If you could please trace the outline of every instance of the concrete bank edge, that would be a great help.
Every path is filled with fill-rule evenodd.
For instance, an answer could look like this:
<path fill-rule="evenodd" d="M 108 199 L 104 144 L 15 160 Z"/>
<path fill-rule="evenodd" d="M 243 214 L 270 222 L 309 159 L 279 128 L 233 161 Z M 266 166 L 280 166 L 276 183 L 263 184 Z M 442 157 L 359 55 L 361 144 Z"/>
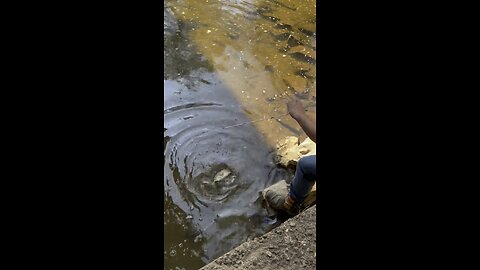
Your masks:
<path fill-rule="evenodd" d="M 316 269 L 316 204 L 298 215 L 290 219 L 271 231 L 260 237 L 247 241 L 201 268 L 200 270 L 214 270 L 237 269 L 243 270 L 250 269 L 274 270 L 291 269 Z"/>

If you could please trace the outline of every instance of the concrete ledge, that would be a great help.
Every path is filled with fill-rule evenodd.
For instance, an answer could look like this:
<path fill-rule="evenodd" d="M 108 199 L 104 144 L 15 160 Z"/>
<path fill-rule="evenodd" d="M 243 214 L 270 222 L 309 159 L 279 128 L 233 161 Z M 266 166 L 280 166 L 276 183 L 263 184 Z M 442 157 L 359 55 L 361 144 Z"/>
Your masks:
<path fill-rule="evenodd" d="M 203 267 L 199 270 L 251 269 L 272 270 L 314 269 L 316 269 L 316 205 L 306 210 L 293 218 L 289 219 L 278 227 L 266 234 L 262 236 L 246 242 Z"/>

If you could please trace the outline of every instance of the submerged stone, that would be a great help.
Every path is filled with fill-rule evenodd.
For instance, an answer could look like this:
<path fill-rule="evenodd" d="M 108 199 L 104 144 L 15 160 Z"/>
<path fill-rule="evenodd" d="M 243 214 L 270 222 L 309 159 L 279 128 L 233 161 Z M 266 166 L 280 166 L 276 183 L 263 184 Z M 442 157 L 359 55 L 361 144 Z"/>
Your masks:
<path fill-rule="evenodd" d="M 295 90 L 300 92 L 305 90 L 307 86 L 307 82 L 305 78 L 300 76 L 292 75 L 285 75 L 283 78 L 283 79 L 287 85 L 288 85 Z"/>

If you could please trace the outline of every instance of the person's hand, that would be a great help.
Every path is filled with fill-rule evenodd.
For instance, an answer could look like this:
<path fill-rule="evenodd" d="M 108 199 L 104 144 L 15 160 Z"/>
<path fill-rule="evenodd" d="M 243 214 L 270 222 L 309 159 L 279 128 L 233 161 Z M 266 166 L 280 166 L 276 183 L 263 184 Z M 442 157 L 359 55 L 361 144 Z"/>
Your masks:
<path fill-rule="evenodd" d="M 296 99 L 291 99 L 287 104 L 287 109 L 292 118 L 296 119 L 301 116 L 305 114 L 305 110 L 301 102 L 302 101 L 300 101 Z"/>

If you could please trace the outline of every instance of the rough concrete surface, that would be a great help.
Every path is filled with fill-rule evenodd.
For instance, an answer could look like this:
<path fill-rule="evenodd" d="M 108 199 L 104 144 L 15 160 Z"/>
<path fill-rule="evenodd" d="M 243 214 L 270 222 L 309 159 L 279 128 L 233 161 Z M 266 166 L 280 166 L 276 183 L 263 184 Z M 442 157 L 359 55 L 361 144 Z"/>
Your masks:
<path fill-rule="evenodd" d="M 246 242 L 201 268 L 201 270 L 247 269 L 276 270 L 311 269 L 316 269 L 316 206 L 313 206 L 296 216 L 288 220 L 273 230 L 262 236 Z"/>

